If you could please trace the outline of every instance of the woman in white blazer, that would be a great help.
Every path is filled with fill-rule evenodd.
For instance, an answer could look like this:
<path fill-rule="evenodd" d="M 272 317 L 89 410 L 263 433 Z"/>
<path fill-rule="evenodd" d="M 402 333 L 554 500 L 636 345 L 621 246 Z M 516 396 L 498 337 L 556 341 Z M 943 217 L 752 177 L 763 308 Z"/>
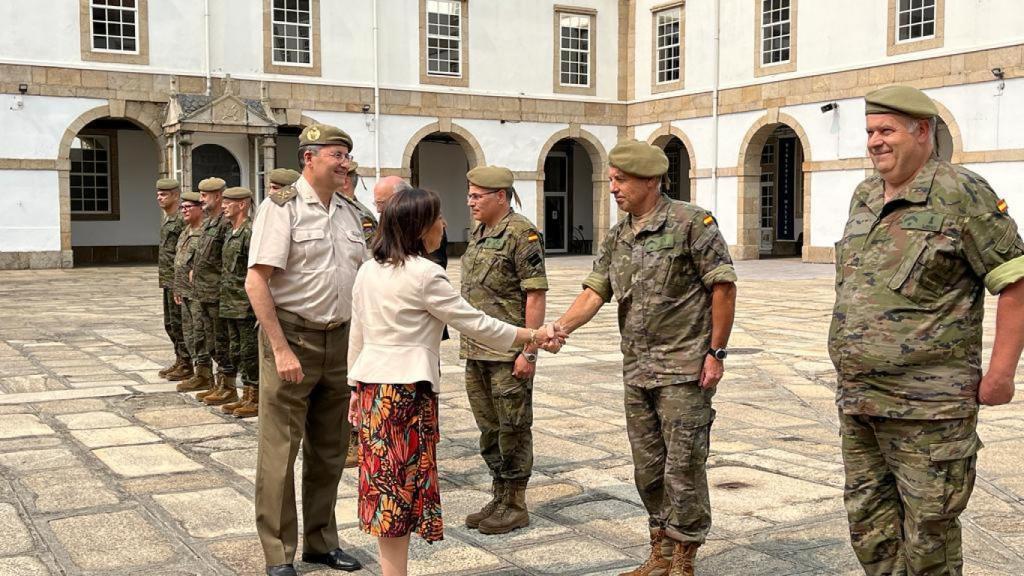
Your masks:
<path fill-rule="evenodd" d="M 424 257 L 440 246 L 445 226 L 436 192 L 413 189 L 396 193 L 385 206 L 371 250 L 373 258 L 362 265 L 354 283 L 348 359 L 350 385 L 354 387 L 348 418 L 359 431 L 359 497 L 358 512 L 361 530 L 378 537 L 383 576 L 404 576 L 407 572 L 409 535 L 415 531 L 430 543 L 444 538 L 436 463 L 436 443 L 438 439 L 437 404 L 440 376 L 439 350 L 443 328 L 447 324 L 498 350 L 531 342 L 542 344 L 565 335 L 554 325 L 535 330 L 516 327 L 487 316 L 463 300 L 441 267 Z"/>

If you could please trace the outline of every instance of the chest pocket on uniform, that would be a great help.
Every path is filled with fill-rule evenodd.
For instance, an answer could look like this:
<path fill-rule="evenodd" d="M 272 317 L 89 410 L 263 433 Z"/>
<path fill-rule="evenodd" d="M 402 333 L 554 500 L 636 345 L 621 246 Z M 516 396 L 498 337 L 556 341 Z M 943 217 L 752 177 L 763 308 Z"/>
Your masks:
<path fill-rule="evenodd" d="M 899 226 L 907 236 L 907 248 L 903 257 L 888 283 L 889 288 L 899 293 L 919 305 L 928 306 L 940 299 L 960 277 L 964 273 L 963 265 L 957 260 L 958 241 L 943 233 L 944 216 L 936 213 L 919 212 L 905 215 L 900 221 Z"/>
<path fill-rule="evenodd" d="M 654 268 L 654 287 L 662 294 L 666 296 L 677 296 L 686 288 L 689 268 L 688 256 L 674 234 L 666 233 L 646 239 L 644 243 L 645 268 Z"/>
<path fill-rule="evenodd" d="M 483 240 L 480 244 L 477 258 L 483 271 L 479 276 L 480 285 L 497 290 L 502 290 L 505 278 L 508 274 L 510 267 L 509 257 L 505 254 L 506 238 L 502 237 L 491 237 Z"/>
<path fill-rule="evenodd" d="M 295 228 L 292 232 L 292 240 L 298 247 L 302 256 L 302 264 L 301 268 L 304 270 L 315 270 L 324 268 L 329 260 L 331 255 L 329 247 L 323 245 L 326 235 L 324 230 L 311 228 Z"/>

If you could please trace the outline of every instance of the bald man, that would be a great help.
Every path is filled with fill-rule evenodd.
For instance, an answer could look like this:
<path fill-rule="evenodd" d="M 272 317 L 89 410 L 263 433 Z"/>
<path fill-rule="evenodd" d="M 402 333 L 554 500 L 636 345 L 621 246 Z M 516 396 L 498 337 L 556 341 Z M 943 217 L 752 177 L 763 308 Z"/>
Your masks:
<path fill-rule="evenodd" d="M 374 203 L 378 215 L 382 212 L 384 204 L 396 193 L 403 190 L 411 189 L 413 187 L 400 177 L 396 176 L 386 176 L 377 181 L 373 189 Z"/>

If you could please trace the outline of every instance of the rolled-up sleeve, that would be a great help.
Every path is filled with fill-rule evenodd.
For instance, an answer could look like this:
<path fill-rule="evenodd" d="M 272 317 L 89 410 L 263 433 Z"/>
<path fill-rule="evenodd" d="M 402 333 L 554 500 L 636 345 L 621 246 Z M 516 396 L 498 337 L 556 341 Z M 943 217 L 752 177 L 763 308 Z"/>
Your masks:
<path fill-rule="evenodd" d="M 992 294 L 998 294 L 1007 286 L 1024 277 L 1024 245 L 1019 235 L 1015 221 L 1006 213 L 995 210 L 991 212 L 968 218 L 965 224 L 964 245 L 965 253 L 973 271 L 982 279 L 988 291 Z"/>
<path fill-rule="evenodd" d="M 249 252 L 248 267 L 256 265 L 266 265 L 286 270 L 291 242 L 291 215 L 288 207 L 278 205 L 268 198 L 263 201 L 257 213 L 252 229 Z"/>

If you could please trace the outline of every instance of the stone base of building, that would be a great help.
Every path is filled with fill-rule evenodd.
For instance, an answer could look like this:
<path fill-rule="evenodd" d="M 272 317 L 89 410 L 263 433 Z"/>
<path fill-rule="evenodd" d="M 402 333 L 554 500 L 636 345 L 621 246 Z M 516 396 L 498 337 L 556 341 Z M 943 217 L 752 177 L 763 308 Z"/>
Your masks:
<path fill-rule="evenodd" d="M 158 246 L 79 246 L 73 247 L 74 257 L 75 266 L 90 265 L 156 263 L 158 258 Z"/>
<path fill-rule="evenodd" d="M 71 268 L 73 264 L 72 251 L 35 251 L 33 252 L 0 252 L 0 270 L 41 269 Z"/>
<path fill-rule="evenodd" d="M 834 247 L 808 246 L 804 246 L 803 251 L 803 261 L 813 263 L 835 263 Z"/>

